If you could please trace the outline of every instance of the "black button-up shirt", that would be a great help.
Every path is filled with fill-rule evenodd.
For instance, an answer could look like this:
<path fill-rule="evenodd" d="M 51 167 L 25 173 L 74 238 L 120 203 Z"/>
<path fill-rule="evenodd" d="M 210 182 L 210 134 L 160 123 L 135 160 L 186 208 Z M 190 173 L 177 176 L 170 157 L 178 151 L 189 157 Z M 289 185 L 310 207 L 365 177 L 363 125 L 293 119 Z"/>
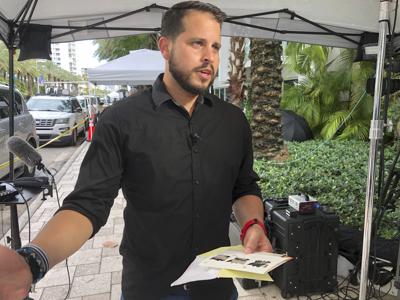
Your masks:
<path fill-rule="evenodd" d="M 132 96 L 106 109 L 98 122 L 92 142 L 82 163 L 75 190 L 64 201 L 63 208 L 77 211 L 88 217 L 93 224 L 94 234 L 106 223 L 114 199 L 121 187 L 127 203 L 124 213 L 125 225 L 120 251 L 123 256 L 123 269 L 122 288 L 125 299 L 158 299 L 169 291 L 169 285 L 182 274 L 197 254 L 222 246 L 229 245 L 228 228 L 233 201 L 244 195 L 261 195 L 257 184 L 258 176 L 253 170 L 253 160 L 250 128 L 244 115 L 240 109 L 211 95 L 199 96 L 192 117 L 173 100 L 166 90 L 160 74 L 151 91 Z M 205 285 L 198 290 L 212 294 L 210 286 Z M 219 300 L 225 298 L 214 296 Z"/>

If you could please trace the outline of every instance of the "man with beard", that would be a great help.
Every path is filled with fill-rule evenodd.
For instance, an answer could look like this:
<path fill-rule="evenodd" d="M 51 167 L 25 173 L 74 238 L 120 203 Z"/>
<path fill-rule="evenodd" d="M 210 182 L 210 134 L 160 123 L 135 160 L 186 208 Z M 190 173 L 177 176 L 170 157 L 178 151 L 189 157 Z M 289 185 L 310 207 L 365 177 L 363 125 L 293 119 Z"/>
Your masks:
<path fill-rule="evenodd" d="M 158 77 L 151 91 L 136 94 L 114 105 L 104 112 L 99 122 L 89 150 L 83 161 L 74 191 L 65 199 L 62 207 L 32 243 L 19 250 L 20 256 L 1 247 L 0 256 L 0 299 L 16 299 L 26 294 L 29 284 L 42 278 L 47 270 L 76 251 L 106 223 L 114 199 L 121 187 L 127 203 L 124 213 L 125 225 L 120 251 L 123 257 L 122 288 L 123 299 L 203 299 L 237 299 L 237 292 L 230 278 L 195 282 L 173 288 L 169 285 L 180 276 L 198 254 L 229 244 L 228 232 L 230 216 L 232 209 L 243 228 L 242 233 L 245 252 L 272 251 L 263 226 L 263 209 L 257 175 L 253 170 L 253 162 L 250 127 L 241 110 L 207 93 L 218 69 L 221 40 L 221 25 L 225 15 L 214 5 L 193 1 L 187 1 L 175 5 L 165 13 L 162 22 L 159 48 L 165 60 L 165 73 Z M 13 277 L 13 281 L 7 282 L 5 278 Z"/>

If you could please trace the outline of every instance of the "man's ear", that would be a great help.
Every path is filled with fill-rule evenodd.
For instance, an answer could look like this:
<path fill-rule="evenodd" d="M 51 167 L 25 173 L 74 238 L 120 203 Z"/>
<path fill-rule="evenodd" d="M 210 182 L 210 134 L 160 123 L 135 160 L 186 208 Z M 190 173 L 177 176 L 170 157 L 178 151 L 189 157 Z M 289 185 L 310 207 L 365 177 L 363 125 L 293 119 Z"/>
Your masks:
<path fill-rule="evenodd" d="M 171 40 L 164 36 L 161 36 L 158 40 L 158 46 L 162 55 L 165 60 L 169 60 L 170 55 L 171 41 Z"/>

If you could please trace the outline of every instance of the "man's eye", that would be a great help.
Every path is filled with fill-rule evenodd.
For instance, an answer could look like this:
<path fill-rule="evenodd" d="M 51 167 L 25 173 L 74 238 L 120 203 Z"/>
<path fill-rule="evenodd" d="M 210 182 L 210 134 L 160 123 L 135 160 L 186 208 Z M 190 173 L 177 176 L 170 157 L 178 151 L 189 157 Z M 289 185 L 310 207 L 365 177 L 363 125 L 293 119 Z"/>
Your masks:
<path fill-rule="evenodd" d="M 195 41 L 192 43 L 196 46 L 202 46 L 203 44 L 203 42 L 201 41 Z"/>
<path fill-rule="evenodd" d="M 219 45 L 215 45 L 212 47 L 218 51 L 220 50 L 221 46 Z"/>

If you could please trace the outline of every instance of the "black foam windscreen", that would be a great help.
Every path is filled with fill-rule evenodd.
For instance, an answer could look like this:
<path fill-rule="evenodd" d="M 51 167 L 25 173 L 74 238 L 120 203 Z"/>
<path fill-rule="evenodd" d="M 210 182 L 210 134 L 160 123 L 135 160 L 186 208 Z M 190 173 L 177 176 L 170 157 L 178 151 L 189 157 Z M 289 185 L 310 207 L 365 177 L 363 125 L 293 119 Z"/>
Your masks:
<path fill-rule="evenodd" d="M 44 59 L 51 60 L 50 53 L 51 55 L 51 37 L 52 27 L 49 25 L 29 24 L 21 25 L 19 33 L 20 42 L 19 46 L 20 50 L 18 61 L 21 61 L 31 59 Z"/>
<path fill-rule="evenodd" d="M 41 156 L 32 146 L 23 139 L 17 136 L 11 136 L 7 141 L 7 146 L 9 151 L 15 155 L 24 162 L 27 166 L 32 167 L 41 166 L 42 157 Z"/>

